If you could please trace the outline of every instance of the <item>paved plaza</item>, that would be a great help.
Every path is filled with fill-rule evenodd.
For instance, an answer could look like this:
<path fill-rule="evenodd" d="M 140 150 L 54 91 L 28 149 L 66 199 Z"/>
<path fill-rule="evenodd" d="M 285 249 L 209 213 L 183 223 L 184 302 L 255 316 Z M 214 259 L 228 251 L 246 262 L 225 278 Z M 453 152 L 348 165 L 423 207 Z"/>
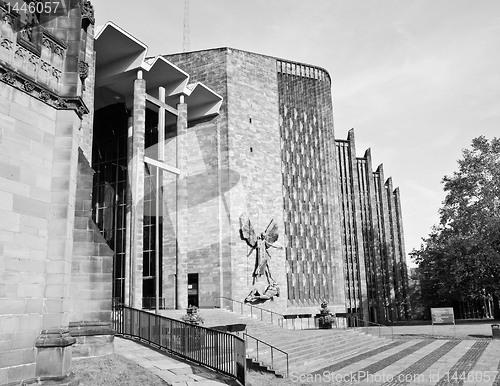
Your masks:
<path fill-rule="evenodd" d="M 402 385 L 409 386 L 442 386 L 447 385 L 480 386 L 500 386 L 500 340 L 491 339 L 491 323 L 476 323 L 451 326 L 425 326 L 403 326 L 394 327 L 394 340 L 387 336 L 382 338 L 380 347 L 368 350 L 335 362 L 329 367 L 310 373 L 298 373 L 290 369 L 290 377 L 283 379 L 275 378 L 272 374 L 248 372 L 253 386 L 270 385 L 353 385 L 358 384 L 384 386 Z M 120 338 L 115 338 L 115 352 L 134 361 L 164 379 L 168 384 L 176 386 L 197 386 L 229 384 L 237 384 L 229 378 L 192 364 L 188 364 L 173 357 L 164 355 L 133 341 Z"/>
<path fill-rule="evenodd" d="M 115 337 L 115 353 L 116 353 L 134 362 L 155 374 L 170 385 L 177 386 L 213 386 L 231 384 L 236 386 L 238 383 L 230 378 L 212 371 L 200 366 L 180 360 L 174 357 L 157 351 L 132 340 Z"/>

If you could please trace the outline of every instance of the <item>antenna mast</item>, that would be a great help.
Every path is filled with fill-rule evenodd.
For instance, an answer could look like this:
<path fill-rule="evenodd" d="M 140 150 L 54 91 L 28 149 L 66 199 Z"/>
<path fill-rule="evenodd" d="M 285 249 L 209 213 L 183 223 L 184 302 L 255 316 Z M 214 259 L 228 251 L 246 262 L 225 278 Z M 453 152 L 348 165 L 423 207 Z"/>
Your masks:
<path fill-rule="evenodd" d="M 189 0 L 184 0 L 184 20 L 183 41 L 183 51 L 186 52 L 190 50 L 190 40 L 189 19 Z"/>

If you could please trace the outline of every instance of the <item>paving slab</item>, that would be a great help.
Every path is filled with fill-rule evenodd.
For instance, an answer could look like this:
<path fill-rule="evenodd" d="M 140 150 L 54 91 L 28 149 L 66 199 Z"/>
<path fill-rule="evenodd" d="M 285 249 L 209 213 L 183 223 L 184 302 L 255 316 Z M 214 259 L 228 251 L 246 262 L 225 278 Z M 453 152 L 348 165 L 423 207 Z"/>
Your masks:
<path fill-rule="evenodd" d="M 144 346 L 137 342 L 119 337 L 115 337 L 115 353 L 123 356 L 133 361 L 142 367 L 147 369 L 161 378 L 168 384 L 174 386 L 217 386 L 230 384 L 234 384 L 230 378 L 223 375 L 193 364 L 189 364 L 178 359 L 166 355 Z M 199 374 L 192 374 L 196 369 Z"/>

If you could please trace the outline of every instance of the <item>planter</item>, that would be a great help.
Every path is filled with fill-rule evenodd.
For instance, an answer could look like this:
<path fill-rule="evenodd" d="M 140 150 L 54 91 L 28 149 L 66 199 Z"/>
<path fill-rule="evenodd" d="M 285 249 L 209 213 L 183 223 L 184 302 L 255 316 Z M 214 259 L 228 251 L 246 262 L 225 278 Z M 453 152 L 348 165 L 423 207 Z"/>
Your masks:
<path fill-rule="evenodd" d="M 332 329 L 332 326 L 333 322 L 322 322 L 321 319 L 317 322 L 319 322 L 319 329 Z"/>

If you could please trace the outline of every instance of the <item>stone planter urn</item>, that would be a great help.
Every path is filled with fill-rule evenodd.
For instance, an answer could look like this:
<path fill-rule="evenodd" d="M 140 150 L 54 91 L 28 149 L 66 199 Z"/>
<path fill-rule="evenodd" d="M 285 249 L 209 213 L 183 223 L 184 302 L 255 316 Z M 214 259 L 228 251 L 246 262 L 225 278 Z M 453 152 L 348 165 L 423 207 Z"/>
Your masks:
<path fill-rule="evenodd" d="M 321 313 L 317 315 L 318 323 L 320 329 L 331 329 L 336 320 L 335 316 L 331 313 L 327 306 L 328 304 L 325 300 L 321 305 L 320 312 Z"/>
<path fill-rule="evenodd" d="M 202 317 L 198 314 L 198 308 L 195 306 L 189 306 L 186 310 L 186 315 L 182 316 L 181 320 L 187 323 L 193 324 L 194 325 L 198 325 L 203 323 L 204 321 Z"/>

